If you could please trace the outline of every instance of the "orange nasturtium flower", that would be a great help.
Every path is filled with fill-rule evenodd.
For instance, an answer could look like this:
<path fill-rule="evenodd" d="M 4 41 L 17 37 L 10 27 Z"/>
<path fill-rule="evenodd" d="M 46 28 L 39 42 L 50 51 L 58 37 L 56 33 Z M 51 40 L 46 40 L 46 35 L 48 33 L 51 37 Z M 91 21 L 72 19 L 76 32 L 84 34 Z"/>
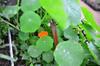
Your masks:
<path fill-rule="evenodd" d="M 47 31 L 43 31 L 39 33 L 38 32 L 38 37 L 41 37 L 39 38 L 46 36 L 48 36 L 48 32 Z"/>

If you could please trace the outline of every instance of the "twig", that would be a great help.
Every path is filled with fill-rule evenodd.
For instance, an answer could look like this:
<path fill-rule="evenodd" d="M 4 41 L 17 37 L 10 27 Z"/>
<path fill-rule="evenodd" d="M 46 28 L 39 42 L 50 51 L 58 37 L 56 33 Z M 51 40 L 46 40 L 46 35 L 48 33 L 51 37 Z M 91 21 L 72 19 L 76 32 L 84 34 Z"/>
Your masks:
<path fill-rule="evenodd" d="M 9 28 L 8 30 L 8 34 L 9 44 L 10 54 L 11 58 L 13 58 L 13 47 L 11 37 L 11 33 Z M 11 61 L 11 66 L 14 66 L 14 63 L 12 59 Z"/>

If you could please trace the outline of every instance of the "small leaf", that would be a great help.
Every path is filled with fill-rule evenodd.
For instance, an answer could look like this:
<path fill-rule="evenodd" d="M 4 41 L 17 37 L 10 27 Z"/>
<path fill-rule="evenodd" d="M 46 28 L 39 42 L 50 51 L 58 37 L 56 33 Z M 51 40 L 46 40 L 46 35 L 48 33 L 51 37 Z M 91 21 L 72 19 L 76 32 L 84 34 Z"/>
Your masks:
<path fill-rule="evenodd" d="M 36 42 L 39 38 L 36 36 L 31 36 L 29 40 L 31 44 L 36 45 Z"/>
<path fill-rule="evenodd" d="M 31 62 L 30 66 L 34 66 Z"/>
<path fill-rule="evenodd" d="M 40 8 L 41 7 L 40 4 L 39 0 L 22 0 L 21 4 L 21 8 L 24 12 L 27 11 L 34 11 Z"/>
<path fill-rule="evenodd" d="M 41 38 L 37 41 L 36 45 L 38 48 L 39 49 L 43 51 L 48 51 L 52 49 L 53 47 L 53 39 L 51 37 L 47 36 Z"/>
<path fill-rule="evenodd" d="M 34 45 L 30 45 L 32 46 L 29 46 L 28 50 L 28 54 L 32 57 L 36 58 L 41 55 L 42 51 L 35 46 Z"/>
<path fill-rule="evenodd" d="M 29 60 L 30 57 L 28 53 L 24 53 L 22 56 L 22 60 Z"/>
<path fill-rule="evenodd" d="M 23 14 L 20 19 L 20 27 L 22 32 L 27 32 L 25 33 L 30 32 L 34 32 L 39 28 L 41 24 L 41 20 L 39 16 L 40 15 L 38 15 L 35 13 L 31 11 L 28 12 Z"/>
<path fill-rule="evenodd" d="M 17 6 L 7 6 L 3 11 L 3 15 L 8 18 L 11 17 L 13 17 L 16 13 L 17 15 L 17 13 L 19 9 L 19 7 Z"/>
<path fill-rule="evenodd" d="M 54 52 L 51 51 L 43 53 L 43 60 L 47 62 L 48 63 L 49 63 L 53 61 L 53 53 Z"/>
<path fill-rule="evenodd" d="M 21 32 L 20 31 L 18 35 L 20 40 L 24 41 L 28 39 L 29 39 L 29 34 L 27 33 Z"/>
<path fill-rule="evenodd" d="M 80 44 L 74 41 L 67 41 L 59 43 L 57 47 L 56 48 L 55 53 L 54 51 L 54 56 L 56 61 L 59 65 L 60 66 L 80 66 L 84 58 L 84 51 Z"/>
<path fill-rule="evenodd" d="M 77 34 L 77 32 L 76 34 L 74 30 L 70 25 L 68 28 L 64 30 L 64 36 L 65 38 L 77 41 L 79 40 L 79 38 Z"/>

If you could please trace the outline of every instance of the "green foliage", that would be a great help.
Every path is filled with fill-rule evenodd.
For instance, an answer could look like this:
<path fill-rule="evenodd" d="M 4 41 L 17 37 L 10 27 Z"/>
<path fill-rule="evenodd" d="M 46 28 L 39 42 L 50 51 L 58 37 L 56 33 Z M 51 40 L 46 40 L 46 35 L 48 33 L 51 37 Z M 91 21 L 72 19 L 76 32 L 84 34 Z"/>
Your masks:
<path fill-rule="evenodd" d="M 56 49 L 54 53 L 55 59 L 59 65 L 60 66 L 67 66 L 65 65 L 70 66 L 80 66 L 84 58 L 84 53 L 83 49 L 80 44 L 74 41 L 69 41 L 71 40 L 67 41 L 59 43 L 59 44 Z"/>
<path fill-rule="evenodd" d="M 48 51 L 52 49 L 53 47 L 53 39 L 51 37 L 47 36 L 45 37 L 43 37 L 38 40 L 36 44 L 37 48 L 43 51 Z"/>
<path fill-rule="evenodd" d="M 35 58 L 41 55 L 42 51 L 35 46 L 33 45 L 31 46 L 29 46 L 28 51 L 29 55 L 34 58 Z"/>
<path fill-rule="evenodd" d="M 27 11 L 34 11 L 41 7 L 40 4 L 39 0 L 22 0 L 21 5 L 21 7 L 22 11 L 26 12 Z"/>
<path fill-rule="evenodd" d="M 19 7 L 17 6 L 7 6 L 3 11 L 3 15 L 7 18 L 12 17 L 18 13 Z"/>
<path fill-rule="evenodd" d="M 82 7 L 82 11 L 85 17 L 88 24 L 89 24 L 95 29 L 99 31 L 100 31 L 100 27 L 97 25 L 95 20 L 92 14 L 86 7 Z"/>
<path fill-rule="evenodd" d="M 28 33 L 20 32 L 19 31 L 19 35 L 18 35 L 20 40 L 24 41 L 29 39 L 29 34 Z"/>
<path fill-rule="evenodd" d="M 64 37 L 69 38 L 67 39 L 78 41 L 79 39 L 78 34 L 77 36 L 77 32 L 76 34 L 74 30 L 70 25 L 68 28 L 64 30 Z M 76 37 L 76 38 L 75 39 L 75 37 Z"/>
<path fill-rule="evenodd" d="M 14 43 L 14 49 L 18 50 L 16 51 L 15 52 L 15 58 L 16 56 L 19 60 L 19 56 L 22 57 L 22 62 L 24 59 L 25 63 L 23 63 L 27 66 L 70 66 L 99 66 L 100 64 L 100 40 L 97 38 L 100 38 L 100 34 L 98 34 L 97 36 L 96 31 L 100 31 L 100 28 L 96 23 L 95 19 L 94 19 L 92 14 L 88 9 L 84 7 L 80 7 L 79 2 L 81 0 L 22 0 L 21 2 L 17 2 L 17 4 L 12 6 L 2 7 L 3 8 L 0 7 L 0 49 L 6 47 L 1 45 L 3 44 L 4 46 L 7 42 L 7 38 L 5 38 L 9 35 L 7 33 L 8 29 L 12 27 L 11 31 L 12 33 L 12 39 Z M 44 33 L 45 31 L 49 34 L 47 36 L 39 37 L 39 33 L 43 31 Z M 8 56 L 4 55 L 2 55 L 2 53 L 0 58 L 3 58 L 8 60 L 12 60 L 13 59 Z M 81 19 L 81 14 L 82 12 L 85 18 L 84 19 Z M 52 25 L 49 25 L 52 20 L 53 24 L 54 22 L 56 26 Z M 45 33 L 41 34 L 44 35 Z M 53 28 L 50 27 L 53 26 Z M 54 44 L 57 43 L 57 45 Z M 56 34 L 57 31 L 57 36 Z M 57 41 L 58 38 L 58 43 Z"/>
<path fill-rule="evenodd" d="M 40 0 L 41 4 L 42 5 L 45 10 L 46 8 L 46 11 L 50 14 L 53 19 L 55 19 L 55 20 L 62 29 L 64 29 L 70 25 L 71 24 L 77 25 L 80 21 L 80 16 L 81 14 L 79 4 L 79 0 L 72 0 L 74 1 L 70 0 L 48 0 L 50 1 L 46 0 Z M 77 10 L 76 8 L 77 6 Z"/>
<path fill-rule="evenodd" d="M 53 61 L 53 53 L 54 52 L 51 51 L 43 53 L 43 60 L 47 62 L 48 63 L 49 63 Z"/>
<path fill-rule="evenodd" d="M 31 11 L 28 12 L 23 14 L 20 19 L 20 27 L 22 32 L 34 32 L 39 28 L 41 24 L 41 20 L 39 16 L 35 13 Z"/>

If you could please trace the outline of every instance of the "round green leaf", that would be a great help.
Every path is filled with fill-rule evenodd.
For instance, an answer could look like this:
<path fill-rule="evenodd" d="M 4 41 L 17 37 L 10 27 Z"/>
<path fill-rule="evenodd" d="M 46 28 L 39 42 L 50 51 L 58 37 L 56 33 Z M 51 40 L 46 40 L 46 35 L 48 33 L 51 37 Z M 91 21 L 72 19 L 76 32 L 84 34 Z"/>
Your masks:
<path fill-rule="evenodd" d="M 53 53 L 54 52 L 51 51 L 43 53 L 43 60 L 47 62 L 48 63 L 49 63 L 53 61 Z"/>
<path fill-rule="evenodd" d="M 8 18 L 11 17 L 13 17 L 16 13 L 17 15 L 17 13 L 19 9 L 19 7 L 17 6 L 8 6 L 4 9 L 3 14 L 4 16 Z"/>
<path fill-rule="evenodd" d="M 65 38 L 77 41 L 79 40 L 79 38 L 77 34 L 70 25 L 68 28 L 64 30 L 64 36 Z"/>
<path fill-rule="evenodd" d="M 34 45 L 30 45 L 32 46 L 29 46 L 28 50 L 28 54 L 32 57 L 36 58 L 41 55 L 42 51 L 35 46 Z"/>
<path fill-rule="evenodd" d="M 27 11 L 34 11 L 38 9 L 39 7 L 40 9 L 40 4 L 39 0 L 22 0 L 21 4 L 21 8 L 24 12 Z"/>
<path fill-rule="evenodd" d="M 36 36 L 31 36 L 29 40 L 30 43 L 34 45 L 36 45 L 36 42 L 39 38 Z"/>
<path fill-rule="evenodd" d="M 28 39 L 29 39 L 29 34 L 27 33 L 21 32 L 20 31 L 18 35 L 20 40 L 24 41 Z"/>
<path fill-rule="evenodd" d="M 55 51 L 54 54 L 56 62 L 60 65 L 58 66 L 80 66 L 80 65 L 82 62 L 84 58 L 84 53 L 83 49 L 79 43 L 72 41 L 64 41 L 66 42 L 62 42 L 57 45 L 59 46 L 57 46 Z"/>
<path fill-rule="evenodd" d="M 26 32 L 34 32 L 39 28 L 41 24 L 41 20 L 39 16 L 40 15 L 38 15 L 35 13 L 31 11 L 28 12 L 23 14 L 20 19 L 20 27 L 21 31 Z"/>
<path fill-rule="evenodd" d="M 53 39 L 51 37 L 47 36 L 41 38 L 37 41 L 36 45 L 39 49 L 43 51 L 47 51 L 51 50 L 51 49 L 53 46 Z"/>

